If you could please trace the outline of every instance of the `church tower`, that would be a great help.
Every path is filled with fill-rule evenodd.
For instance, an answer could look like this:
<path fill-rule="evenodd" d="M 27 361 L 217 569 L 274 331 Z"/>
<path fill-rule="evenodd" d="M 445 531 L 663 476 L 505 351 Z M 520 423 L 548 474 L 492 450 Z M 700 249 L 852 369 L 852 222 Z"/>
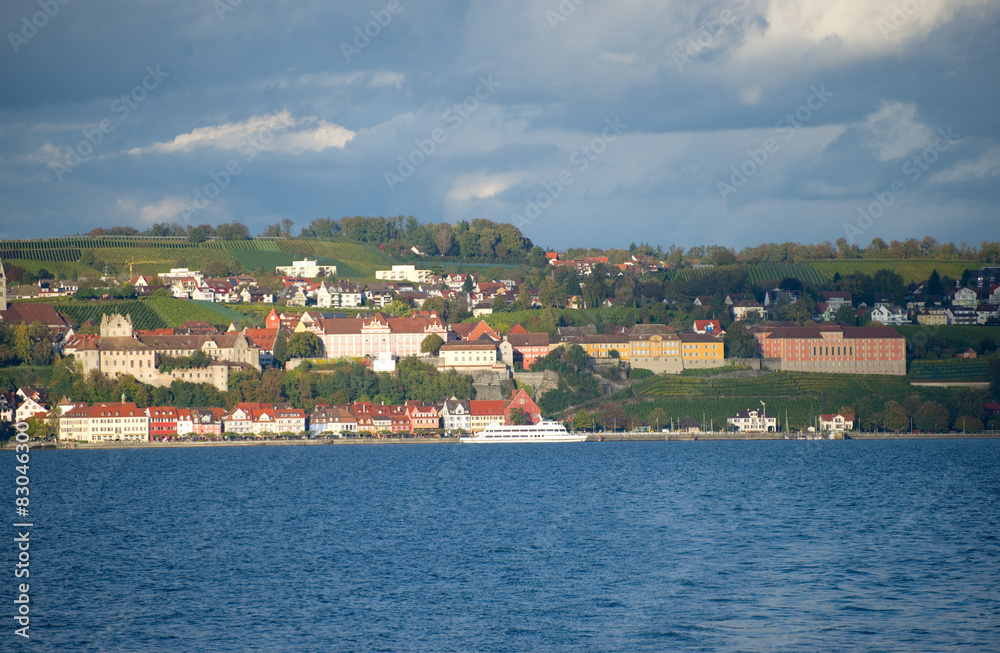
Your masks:
<path fill-rule="evenodd" d="M 5 271 L 1 259 L 0 261 L 0 311 L 6 311 L 8 307 L 7 300 L 7 291 Z"/>

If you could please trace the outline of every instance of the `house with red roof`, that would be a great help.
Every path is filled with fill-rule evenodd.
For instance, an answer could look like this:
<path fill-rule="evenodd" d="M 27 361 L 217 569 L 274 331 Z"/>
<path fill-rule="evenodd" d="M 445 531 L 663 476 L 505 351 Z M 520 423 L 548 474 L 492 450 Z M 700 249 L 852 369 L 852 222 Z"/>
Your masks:
<path fill-rule="evenodd" d="M 719 320 L 694 320 L 693 331 L 700 334 L 709 334 L 718 337 L 725 335 L 725 332 L 722 328 Z"/>
<path fill-rule="evenodd" d="M 470 400 L 470 428 L 473 433 L 478 433 L 492 424 L 496 423 L 503 424 L 507 424 L 508 412 L 506 402 L 502 400 Z"/>
<path fill-rule="evenodd" d="M 63 441 L 104 442 L 145 442 L 149 440 L 148 416 L 132 402 L 116 403 L 96 403 L 90 406 L 83 404 L 69 406 L 60 417 L 58 439 Z"/>
<path fill-rule="evenodd" d="M 510 415 L 512 410 L 516 408 L 522 410 L 528 417 L 532 424 L 536 424 L 540 422 L 542 418 L 540 409 L 537 405 L 528 395 L 522 387 L 512 391 L 511 397 L 505 406 L 505 424 L 512 424 Z"/>
<path fill-rule="evenodd" d="M 159 440 L 163 438 L 178 435 L 178 410 L 173 407 L 149 407 L 144 411 L 149 419 L 149 430 L 150 440 Z"/>

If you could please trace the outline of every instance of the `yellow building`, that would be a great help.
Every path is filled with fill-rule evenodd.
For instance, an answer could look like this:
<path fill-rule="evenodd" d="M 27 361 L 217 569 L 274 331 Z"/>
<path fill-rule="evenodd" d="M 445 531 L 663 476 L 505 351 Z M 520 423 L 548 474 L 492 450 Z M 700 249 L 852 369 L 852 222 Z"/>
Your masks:
<path fill-rule="evenodd" d="M 713 367 L 725 365 L 724 346 L 722 341 L 711 335 L 683 331 L 680 335 L 681 347 L 681 354 L 684 368 Z"/>

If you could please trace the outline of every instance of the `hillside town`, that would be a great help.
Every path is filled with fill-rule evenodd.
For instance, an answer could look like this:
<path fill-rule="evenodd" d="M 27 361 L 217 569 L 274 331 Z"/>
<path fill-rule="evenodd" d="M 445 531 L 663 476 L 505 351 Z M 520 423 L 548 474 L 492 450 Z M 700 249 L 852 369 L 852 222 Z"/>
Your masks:
<path fill-rule="evenodd" d="M 642 378 L 740 372 L 906 377 L 915 346 L 896 328 L 914 324 L 928 328 L 997 325 L 1000 300 L 1000 267 L 966 270 L 961 279 L 942 278 L 935 269 L 926 281 L 904 285 L 890 274 L 844 276 L 817 288 L 790 277 L 773 286 L 734 284 L 741 292 L 725 290 L 725 272 L 703 265 L 687 284 L 690 294 L 678 295 L 656 275 L 675 273 L 673 263 L 638 252 L 614 265 L 607 256 L 565 257 L 557 252 L 544 253 L 542 273 L 530 281 L 522 272 L 508 277 L 472 272 L 440 272 L 413 263 L 374 271 L 374 281 L 336 279 L 339 266 L 304 257 L 276 267 L 273 275 L 241 274 L 214 276 L 182 266 L 152 275 L 104 278 L 104 289 L 50 278 L 10 286 L 0 260 L 0 323 L 14 327 L 10 361 L 65 361 L 79 377 L 115 387 L 141 387 L 168 399 L 187 384 L 215 389 L 214 405 L 173 405 L 121 396 L 117 401 L 50 400 L 46 387 L 9 387 L 0 393 L 0 425 L 24 418 L 63 442 L 156 441 L 188 438 L 301 436 L 360 437 L 478 432 L 492 424 L 538 423 L 543 416 L 573 421 L 572 407 L 618 394 Z M 469 393 L 415 399 L 405 391 L 398 401 L 384 401 L 395 393 L 356 393 L 357 401 L 252 401 L 253 391 L 233 394 L 233 387 L 263 383 L 268 371 L 322 373 L 349 362 L 377 378 L 398 378 L 411 359 L 429 374 L 466 376 Z M 99 322 L 67 319 L 58 308 L 70 297 L 97 305 L 127 298 L 156 298 L 194 305 L 264 306 L 227 325 L 191 319 L 168 328 L 138 328 L 132 313 L 101 312 Z M 731 412 L 719 426 L 739 433 L 766 433 L 789 428 L 751 407 Z M 849 408 L 812 416 L 810 429 L 836 433 L 854 428 L 855 416 Z M 594 323 L 565 316 L 641 309 L 632 321 Z M 670 429 L 694 434 L 713 427 L 688 415 L 668 417 Z M 948 355 L 971 360 L 996 349 L 987 344 Z M 663 427 L 658 417 L 628 421 L 650 429 Z M 988 401 L 977 418 L 984 425 L 993 413 Z M 605 417 L 602 428 L 616 429 L 618 417 Z M 505 315 L 526 315 L 525 323 L 505 320 Z M 596 416 L 575 426 L 597 428 Z"/>

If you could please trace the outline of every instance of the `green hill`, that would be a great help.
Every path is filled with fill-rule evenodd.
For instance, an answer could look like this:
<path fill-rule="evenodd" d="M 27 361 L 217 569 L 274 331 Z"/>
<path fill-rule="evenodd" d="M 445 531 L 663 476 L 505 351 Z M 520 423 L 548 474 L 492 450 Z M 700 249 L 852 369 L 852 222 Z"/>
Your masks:
<path fill-rule="evenodd" d="M 821 412 L 834 412 L 865 398 L 870 398 L 880 407 L 882 402 L 892 399 L 902 402 L 913 392 L 905 378 L 869 375 L 841 375 L 780 372 L 753 378 L 728 379 L 667 375 L 656 376 L 633 387 L 634 393 L 622 393 L 613 398 L 626 403 L 621 407 L 630 418 L 644 421 L 654 409 L 660 408 L 676 420 L 691 417 L 698 420 L 713 420 L 716 430 L 725 426 L 727 417 L 731 417 L 737 410 L 760 409 L 762 400 L 769 415 L 779 417 L 783 424 L 786 411 L 792 427 L 807 427 Z"/>
<path fill-rule="evenodd" d="M 0 259 L 36 272 L 43 267 L 53 272 L 76 267 L 78 273 L 93 269 L 103 270 L 105 265 L 119 273 L 128 272 L 131 267 L 134 274 L 152 274 L 178 267 L 202 269 L 210 262 L 217 261 L 234 268 L 241 267 L 249 271 L 261 268 L 273 270 L 274 266 L 290 264 L 293 259 L 307 257 L 338 266 L 338 277 L 359 278 L 374 278 L 375 270 L 390 267 L 390 259 L 375 247 L 343 240 L 321 241 L 317 240 L 257 238 L 241 241 L 212 240 L 200 243 L 192 243 L 180 238 L 114 237 L 69 237 L 37 240 L 0 240 Z"/>

